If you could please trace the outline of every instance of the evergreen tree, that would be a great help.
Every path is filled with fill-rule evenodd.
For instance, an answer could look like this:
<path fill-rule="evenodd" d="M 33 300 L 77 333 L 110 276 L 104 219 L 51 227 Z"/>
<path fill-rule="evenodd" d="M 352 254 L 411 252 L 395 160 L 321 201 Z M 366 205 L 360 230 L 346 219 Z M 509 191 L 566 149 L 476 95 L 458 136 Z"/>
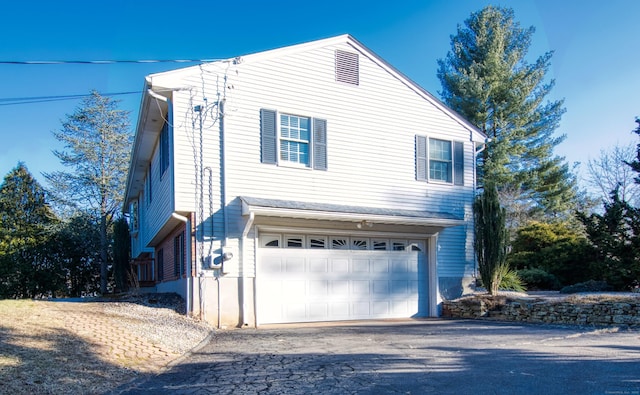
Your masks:
<path fill-rule="evenodd" d="M 0 298 L 16 298 L 48 296 L 55 296 L 64 286 L 64 277 L 59 267 L 49 254 L 50 244 L 58 220 L 47 204 L 45 191 L 40 184 L 36 181 L 23 163 L 19 163 L 13 170 L 6 175 L 0 187 Z"/>
<path fill-rule="evenodd" d="M 121 208 L 127 174 L 132 138 L 129 128 L 128 113 L 117 108 L 118 102 L 93 91 L 89 97 L 83 101 L 80 107 L 63 122 L 61 129 L 53 133 L 56 139 L 64 143 L 64 151 L 53 151 L 63 165 L 71 169 L 69 172 L 61 171 L 45 174 L 58 201 L 71 207 L 88 211 L 96 218 L 99 225 L 100 243 L 100 292 L 107 293 L 107 285 L 109 249 L 109 232 L 115 213 Z"/>
<path fill-rule="evenodd" d="M 55 238 L 55 248 L 51 252 L 64 270 L 67 285 L 66 292 L 68 296 L 78 297 L 93 294 L 99 291 L 100 267 L 100 242 L 99 227 L 94 217 L 84 212 L 77 212 L 74 216 L 67 220 L 60 226 Z"/>
<path fill-rule="evenodd" d="M 521 28 L 511 9 L 489 6 L 467 18 L 464 27 L 458 26 L 457 34 L 451 37 L 451 50 L 444 59 L 439 60 L 438 76 L 443 88 L 441 94 L 445 102 L 484 132 L 491 140 L 480 159 L 479 182 L 493 182 L 500 191 L 518 192 L 516 197 L 523 207 L 531 206 L 530 211 L 553 216 L 566 212 L 574 200 L 576 181 L 562 158 L 553 155 L 553 150 L 565 137 L 553 135 L 565 110 L 562 101 L 545 101 L 553 86 L 555 81 L 545 82 L 552 53 L 545 53 L 531 65 L 525 60 L 534 31 L 533 27 Z"/>
<path fill-rule="evenodd" d="M 637 174 L 638 172 L 638 176 L 634 179 L 637 184 L 640 184 L 640 143 L 638 143 L 636 147 L 636 158 L 634 161 L 630 162 L 626 162 Z M 635 122 L 639 125 L 638 126 L 634 131 L 634 133 L 638 134 L 639 137 L 640 135 L 640 118 L 636 118 Z"/>
<path fill-rule="evenodd" d="M 508 233 L 505 227 L 505 211 L 500 205 L 495 187 L 490 184 L 485 186 L 483 193 L 477 197 L 473 207 L 475 216 L 474 231 L 475 241 L 474 246 L 478 263 L 478 268 L 483 285 L 491 295 L 495 295 L 498 291 L 502 278 L 508 271 L 508 266 L 506 262 L 508 239 Z"/>
<path fill-rule="evenodd" d="M 113 249 L 114 265 L 114 277 L 117 291 L 127 291 L 129 287 L 129 282 L 131 274 L 130 256 L 131 242 L 129 231 L 129 225 L 125 218 L 122 217 L 114 222 L 114 227 L 113 231 L 114 237 Z"/>
<path fill-rule="evenodd" d="M 582 213 L 578 213 L 578 217 L 583 223 L 588 237 L 593 247 L 593 254 L 596 258 L 597 271 L 602 276 L 601 280 L 605 281 L 617 290 L 627 290 L 640 284 L 640 209 L 632 207 L 629 203 L 620 198 L 617 189 L 611 193 L 610 202 L 604 202 L 604 214 L 592 214 L 588 216 Z"/>

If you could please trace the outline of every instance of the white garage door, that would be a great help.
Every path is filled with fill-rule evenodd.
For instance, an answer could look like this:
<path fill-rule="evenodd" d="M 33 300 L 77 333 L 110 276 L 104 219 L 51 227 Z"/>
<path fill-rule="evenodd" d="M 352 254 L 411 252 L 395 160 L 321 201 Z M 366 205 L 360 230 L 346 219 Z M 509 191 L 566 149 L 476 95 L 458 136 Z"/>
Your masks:
<path fill-rule="evenodd" d="M 427 316 L 428 301 L 426 260 L 423 243 L 407 240 L 312 236 L 264 235 L 261 239 L 257 269 L 258 323 L 272 323 L 329 321 L 390 318 L 401 318 Z"/>

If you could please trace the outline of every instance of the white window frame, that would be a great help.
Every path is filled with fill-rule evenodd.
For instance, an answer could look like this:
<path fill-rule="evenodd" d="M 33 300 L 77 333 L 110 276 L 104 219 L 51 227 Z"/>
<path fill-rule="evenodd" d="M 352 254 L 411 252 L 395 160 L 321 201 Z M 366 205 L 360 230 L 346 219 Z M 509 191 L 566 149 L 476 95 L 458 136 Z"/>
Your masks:
<path fill-rule="evenodd" d="M 453 184 L 454 172 L 454 149 L 452 140 L 443 139 L 434 137 L 427 137 L 427 159 L 428 157 L 427 166 L 427 170 L 429 182 L 430 181 L 447 184 Z M 448 143 L 449 148 L 450 160 L 448 161 L 440 159 L 436 159 L 432 158 L 431 150 L 433 141 Z M 432 163 L 448 163 L 448 172 L 446 181 L 440 178 L 432 177 Z"/>
<path fill-rule="evenodd" d="M 313 120 L 311 117 L 288 113 L 286 112 L 277 112 L 277 153 L 278 163 L 290 166 L 308 168 L 312 167 L 313 147 L 312 141 L 313 137 L 313 128 L 312 124 Z M 283 117 L 296 118 L 298 119 L 298 125 L 301 119 L 305 119 L 307 122 L 307 129 L 308 137 L 307 139 L 284 137 L 282 134 L 283 127 L 282 122 Z M 305 162 L 291 160 L 287 158 L 283 158 L 283 153 L 282 146 L 283 142 L 287 142 L 299 144 L 305 144 L 307 148 L 306 158 Z M 300 134 L 300 130 L 298 127 L 298 134 Z M 298 156 L 300 156 L 300 152 L 298 152 Z"/>

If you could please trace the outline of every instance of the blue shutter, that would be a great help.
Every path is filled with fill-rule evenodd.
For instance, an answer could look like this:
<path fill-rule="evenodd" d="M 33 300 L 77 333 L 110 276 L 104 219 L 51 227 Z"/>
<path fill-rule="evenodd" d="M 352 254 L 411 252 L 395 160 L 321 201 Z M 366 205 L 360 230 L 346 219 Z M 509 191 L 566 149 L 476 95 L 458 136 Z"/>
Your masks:
<path fill-rule="evenodd" d="M 261 135 L 261 163 L 276 164 L 277 162 L 277 138 L 276 115 L 276 111 L 264 109 L 260 109 Z"/>
<path fill-rule="evenodd" d="M 464 143 L 460 142 L 454 142 L 454 153 L 453 157 L 454 165 L 454 185 L 464 185 Z"/>
<path fill-rule="evenodd" d="M 313 155 L 313 168 L 317 170 L 328 170 L 327 159 L 326 120 L 313 118 L 313 145 L 312 149 Z"/>
<path fill-rule="evenodd" d="M 416 179 L 418 180 L 427 181 L 427 167 L 428 163 L 427 152 L 427 140 L 425 136 L 416 135 L 415 147 L 416 165 Z"/>

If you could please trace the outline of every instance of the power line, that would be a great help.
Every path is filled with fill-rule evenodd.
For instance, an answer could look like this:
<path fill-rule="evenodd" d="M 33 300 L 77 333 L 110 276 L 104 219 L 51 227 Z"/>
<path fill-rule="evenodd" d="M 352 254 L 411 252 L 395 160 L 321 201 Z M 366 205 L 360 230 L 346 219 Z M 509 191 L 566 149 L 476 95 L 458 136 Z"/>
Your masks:
<path fill-rule="evenodd" d="M 208 63 L 217 61 L 221 59 L 168 59 L 154 60 L 151 59 L 147 60 L 44 60 L 22 61 L 0 60 L 0 64 L 15 65 L 49 65 L 72 64 L 87 64 L 91 65 L 100 64 L 138 64 L 161 63 Z"/>
<path fill-rule="evenodd" d="M 74 95 L 65 95 L 43 96 L 28 97 L 6 98 L 0 98 L 0 106 L 16 105 L 21 104 L 28 104 L 48 102 L 55 101 L 59 101 L 79 99 L 89 97 L 92 95 L 90 94 L 76 94 Z M 101 93 L 99 94 L 102 96 L 118 96 L 122 95 L 139 94 L 143 91 L 127 91 L 129 92 Z"/>

